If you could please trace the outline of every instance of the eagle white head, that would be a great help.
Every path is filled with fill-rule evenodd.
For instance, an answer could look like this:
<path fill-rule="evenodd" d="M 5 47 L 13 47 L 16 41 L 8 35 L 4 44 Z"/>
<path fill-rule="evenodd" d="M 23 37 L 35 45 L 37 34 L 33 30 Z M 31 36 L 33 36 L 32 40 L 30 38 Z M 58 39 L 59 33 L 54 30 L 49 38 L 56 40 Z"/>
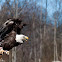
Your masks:
<path fill-rule="evenodd" d="M 23 43 L 23 41 L 27 41 L 29 38 L 26 36 L 22 34 L 18 35 L 17 33 L 16 37 L 15 41 L 16 39 L 16 42 L 21 43 Z"/>

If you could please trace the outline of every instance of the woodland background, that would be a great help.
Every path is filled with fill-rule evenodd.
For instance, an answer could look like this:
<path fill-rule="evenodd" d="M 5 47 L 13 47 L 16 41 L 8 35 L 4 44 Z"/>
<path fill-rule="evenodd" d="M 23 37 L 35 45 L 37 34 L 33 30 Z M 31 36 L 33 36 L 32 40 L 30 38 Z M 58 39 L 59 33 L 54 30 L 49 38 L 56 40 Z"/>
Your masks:
<path fill-rule="evenodd" d="M 20 32 L 28 36 L 29 38 L 28 42 L 24 42 L 24 44 L 23 45 L 19 45 L 16 49 L 16 62 L 51 62 L 55 59 L 56 60 L 62 60 L 62 0 L 6 0 L 2 1 L 4 0 L 0 0 L 0 27 L 7 19 L 12 18 L 17 18 L 21 19 L 25 22 L 29 24 L 25 27 L 24 26 L 23 30 Z M 12 62 L 11 57 L 9 60 L 7 55 L 3 55 L 3 59 L 7 61 L 5 62 Z"/>

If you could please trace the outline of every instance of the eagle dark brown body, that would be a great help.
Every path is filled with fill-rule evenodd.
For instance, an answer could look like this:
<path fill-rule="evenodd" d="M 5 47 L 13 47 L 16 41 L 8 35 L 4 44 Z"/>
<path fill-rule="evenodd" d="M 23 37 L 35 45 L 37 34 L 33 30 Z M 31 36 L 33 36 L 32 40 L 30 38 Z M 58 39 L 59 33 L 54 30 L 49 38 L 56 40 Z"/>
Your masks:
<path fill-rule="evenodd" d="M 4 25 L 2 29 L 1 27 L 2 30 L 0 32 L 0 37 L 1 45 L 0 46 L 2 46 L 4 50 L 9 50 L 13 48 L 14 47 L 19 45 L 20 44 L 15 41 L 16 35 L 16 34 L 20 34 L 21 29 L 27 24 L 23 23 L 22 24 L 22 20 L 16 19 L 12 19 L 9 21 L 13 21 L 15 23 L 12 24 L 6 23 L 5 27 Z"/>
<path fill-rule="evenodd" d="M 7 35 L 9 36 L 6 36 L 4 40 L 2 42 L 1 46 L 2 46 L 4 50 L 9 50 L 13 48 L 16 42 L 15 39 L 16 33 L 17 32 L 13 31 L 12 32 Z"/>

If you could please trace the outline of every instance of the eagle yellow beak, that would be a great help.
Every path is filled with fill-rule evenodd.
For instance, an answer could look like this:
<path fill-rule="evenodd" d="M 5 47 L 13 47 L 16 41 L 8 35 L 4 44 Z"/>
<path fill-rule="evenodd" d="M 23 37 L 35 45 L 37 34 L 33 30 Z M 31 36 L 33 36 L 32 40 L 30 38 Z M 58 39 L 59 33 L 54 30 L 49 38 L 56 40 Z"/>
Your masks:
<path fill-rule="evenodd" d="M 25 37 L 26 41 L 29 39 L 26 35 Z"/>

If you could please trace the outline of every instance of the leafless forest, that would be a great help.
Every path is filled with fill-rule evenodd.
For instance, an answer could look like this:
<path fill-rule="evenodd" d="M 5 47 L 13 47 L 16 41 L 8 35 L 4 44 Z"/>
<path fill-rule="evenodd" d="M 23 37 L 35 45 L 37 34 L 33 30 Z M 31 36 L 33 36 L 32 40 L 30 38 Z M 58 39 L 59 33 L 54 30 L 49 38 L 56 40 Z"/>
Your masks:
<path fill-rule="evenodd" d="M 27 35 L 29 38 L 28 42 L 24 42 L 24 44 L 20 45 L 17 47 L 16 48 L 16 52 L 13 48 L 13 52 L 11 49 L 10 53 L 11 52 L 9 56 L 5 55 L 2 56 L 2 57 L 6 62 L 15 62 L 15 61 L 13 61 L 14 57 L 12 57 L 12 55 L 14 56 L 15 54 L 16 58 L 15 56 L 16 61 L 17 62 L 51 62 L 55 60 L 60 61 L 62 60 L 62 14 L 61 16 L 62 12 L 62 0 L 5 0 L 4 4 L 3 1 L 4 0 L 0 0 L 0 8 L 1 6 L 0 11 L 0 27 L 7 19 L 12 18 L 17 18 L 21 19 L 28 24 L 26 27 L 25 26 L 21 32 L 23 34 Z M 52 12 L 52 16 L 51 14 Z"/>

